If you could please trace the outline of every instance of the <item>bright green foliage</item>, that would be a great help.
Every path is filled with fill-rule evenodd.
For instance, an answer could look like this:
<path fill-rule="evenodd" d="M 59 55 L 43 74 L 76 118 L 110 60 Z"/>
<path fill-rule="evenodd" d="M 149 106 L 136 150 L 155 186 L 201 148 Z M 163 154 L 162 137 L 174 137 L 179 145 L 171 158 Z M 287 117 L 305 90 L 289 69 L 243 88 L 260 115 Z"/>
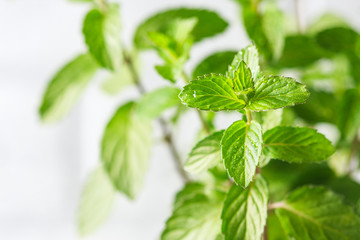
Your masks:
<path fill-rule="evenodd" d="M 307 36 L 303 35 L 293 35 L 285 37 L 285 43 L 282 56 L 277 64 L 278 67 L 288 68 L 293 67 L 301 67 L 306 66 L 313 63 L 326 55 L 326 53 L 317 45 L 313 39 Z"/>
<path fill-rule="evenodd" d="M 359 34 L 353 30 L 349 28 L 341 27 L 336 27 L 334 28 L 326 29 L 316 35 L 316 40 L 319 45 L 325 49 L 330 51 L 337 52 L 350 52 L 355 50 L 355 46 L 356 42 L 359 38 Z"/>
<path fill-rule="evenodd" d="M 306 89 L 305 85 L 298 82 L 291 78 L 279 76 L 266 76 L 261 79 L 255 83 L 255 94 L 250 100 L 248 108 L 253 111 L 260 111 L 274 109 L 291 106 L 297 104 L 305 102 L 309 95 L 309 93 Z"/>
<path fill-rule="evenodd" d="M 333 14 L 334 13 L 325 13 L 325 14 L 321 16 L 308 27 L 307 32 L 308 34 L 315 35 L 320 32 L 324 30 L 336 27 L 349 27 L 349 25 L 345 20 L 338 16 Z"/>
<path fill-rule="evenodd" d="M 232 62 L 237 52 L 233 51 L 225 51 L 221 52 L 217 52 L 207 57 L 199 63 L 193 71 L 192 76 L 193 79 L 197 78 L 198 76 L 202 76 L 211 73 L 222 74 L 224 75 L 228 69 L 228 67 Z"/>
<path fill-rule="evenodd" d="M 269 43 L 269 47 L 271 50 L 274 59 L 277 60 L 281 56 L 284 45 L 285 33 L 286 35 L 285 28 L 285 18 L 283 13 L 279 10 L 274 2 L 269 2 L 265 5 L 265 9 L 263 14 L 262 23 L 263 32 L 267 39 Z"/>
<path fill-rule="evenodd" d="M 183 103 L 184 104 L 190 107 L 197 108 L 203 110 L 221 111 L 222 110 L 236 110 L 241 109 L 245 107 L 245 101 L 238 98 L 233 88 L 233 84 L 232 80 L 222 75 L 211 74 L 200 77 L 184 87 L 179 96 Z"/>
<path fill-rule="evenodd" d="M 178 95 L 180 92 L 179 88 L 173 87 L 164 87 L 156 90 L 152 92 L 148 93 L 142 97 L 138 104 L 137 109 L 139 113 L 147 116 L 153 118 L 159 117 L 164 111 L 179 104 L 180 104 L 179 97 L 178 99 Z"/>
<path fill-rule="evenodd" d="M 99 167 L 90 175 L 84 188 L 82 193 L 78 210 L 78 230 L 81 235 L 86 235 L 92 232 L 98 228 L 104 221 L 108 216 L 112 208 L 115 195 L 115 189 L 112 184 L 108 176 L 102 167 Z"/>
<path fill-rule="evenodd" d="M 254 85 L 252 78 L 251 72 L 249 68 L 247 66 L 244 61 L 241 61 L 238 67 L 234 72 L 234 76 L 233 80 L 234 84 L 234 88 L 235 92 L 239 94 L 240 92 L 249 88 L 252 88 Z"/>
<path fill-rule="evenodd" d="M 345 92 L 343 97 L 339 105 L 337 116 L 338 117 L 337 122 L 338 129 L 339 129 L 341 134 L 341 138 L 350 142 L 356 135 L 358 131 L 360 124 L 360 94 L 359 90 L 355 89 L 350 89 Z"/>
<path fill-rule="evenodd" d="M 334 151 L 334 149 L 329 140 L 325 138 L 326 137 L 314 129 L 306 128 L 279 126 L 265 132 L 263 138 L 264 144 L 263 153 L 267 156 L 276 159 L 292 162 L 318 162 L 326 160 Z"/>
<path fill-rule="evenodd" d="M 112 95 L 114 95 L 118 93 L 123 89 L 128 86 L 132 84 L 134 84 L 134 80 L 128 65 L 124 62 L 123 61 L 121 68 L 115 72 L 112 72 L 110 76 L 102 83 L 102 89 L 108 93 Z"/>
<path fill-rule="evenodd" d="M 360 218 L 356 215 L 351 207 L 345 205 L 340 197 L 323 187 L 302 187 L 293 192 L 282 202 L 276 204 L 276 213 L 290 238 L 305 240 L 315 240 L 319 239 L 330 240 L 344 240 L 357 239 L 360 235 Z"/>
<path fill-rule="evenodd" d="M 174 82 L 181 77 L 183 66 L 185 62 L 189 57 L 189 53 L 193 42 L 193 38 L 191 32 L 196 25 L 198 19 L 194 18 L 190 18 L 186 19 L 177 19 L 172 21 L 168 27 L 168 31 L 166 33 L 156 32 L 150 32 L 148 36 L 159 55 L 165 62 L 165 64 L 156 66 L 155 68 L 157 71 L 163 78 Z"/>
<path fill-rule="evenodd" d="M 54 77 L 50 82 L 43 97 L 41 106 L 39 110 L 41 118 L 45 122 L 53 122 L 61 119 L 67 114 L 74 105 L 80 96 L 98 68 L 98 66 L 94 60 L 87 54 L 81 54 L 62 68 Z"/>
<path fill-rule="evenodd" d="M 187 240 L 210 239 L 214 239 L 220 232 L 221 219 L 220 219 L 222 203 L 224 198 L 224 194 L 219 192 L 213 192 L 210 196 L 201 191 L 201 185 L 196 184 L 191 184 L 191 186 L 185 186 L 185 189 L 177 195 L 175 206 L 172 216 L 167 220 L 165 229 L 161 236 L 161 240 Z M 191 190 L 195 190 L 196 194 Z"/>
<path fill-rule="evenodd" d="M 337 100 L 333 94 L 329 92 L 319 90 L 309 89 L 310 95 L 309 99 L 306 102 L 306 104 L 297 105 L 294 109 L 297 115 L 306 121 L 310 123 L 324 122 L 335 123 L 336 121 L 336 111 L 338 104 Z"/>
<path fill-rule="evenodd" d="M 262 120 L 263 120 L 262 124 L 262 128 L 263 132 L 265 132 L 270 129 L 275 127 L 281 124 L 283 112 L 283 109 L 275 109 L 277 110 L 273 110 L 265 112 L 262 113 Z"/>
<path fill-rule="evenodd" d="M 142 185 L 148 166 L 148 160 L 151 142 L 151 120 L 136 111 L 136 104 L 133 102 L 129 102 L 119 108 L 106 127 L 102 141 L 102 152 L 101 154 L 103 163 L 114 185 L 117 189 L 125 194 L 130 198 L 134 198 Z"/>
<path fill-rule="evenodd" d="M 226 29 L 228 25 L 226 21 L 221 18 L 217 13 L 211 11 L 199 9 L 177 8 L 179 9 L 174 9 L 165 11 L 157 14 L 149 18 L 138 27 L 135 34 L 134 39 L 135 46 L 140 49 L 147 49 L 152 47 L 152 45 L 148 38 L 148 32 L 158 32 L 165 33 L 171 25 L 173 20 L 176 19 L 196 18 L 198 21 L 191 33 L 193 37 L 194 42 L 198 42 L 205 38 L 213 36 L 222 32 Z"/>
<path fill-rule="evenodd" d="M 119 8 L 117 4 L 108 5 L 104 11 L 96 8 L 91 10 L 86 16 L 84 20 L 83 30 L 83 34 L 85 38 L 85 41 L 89 49 L 89 51 L 92 55 L 98 62 L 101 66 L 107 68 L 111 70 L 119 70 L 122 65 L 122 60 L 123 56 L 121 43 L 120 40 L 120 33 L 121 29 L 119 12 Z"/>
<path fill-rule="evenodd" d="M 232 186 L 225 199 L 221 217 L 222 219 L 222 230 L 226 240 L 249 239 L 253 239 L 260 240 L 266 223 L 267 211 L 267 206 L 269 198 L 269 193 L 266 181 L 261 175 L 256 175 L 254 182 L 249 187 L 245 189 L 235 185 Z"/>
<path fill-rule="evenodd" d="M 203 139 L 197 143 L 190 153 L 184 167 L 186 171 L 191 173 L 198 174 L 203 172 L 217 165 L 221 162 L 221 155 L 220 142 L 222 138 L 224 131 L 218 131 Z"/>
<path fill-rule="evenodd" d="M 239 51 L 235 56 L 231 64 L 228 68 L 227 76 L 232 79 L 234 78 L 234 73 L 238 68 L 242 61 L 244 61 L 249 68 L 250 68 L 252 76 L 254 82 L 256 82 L 260 76 L 260 75 L 259 55 L 257 49 L 254 45 L 250 45 L 245 48 Z"/>
<path fill-rule="evenodd" d="M 258 165 L 262 149 L 262 135 L 261 126 L 257 122 L 253 121 L 249 124 L 241 120 L 233 123 L 230 127 L 225 130 L 221 143 L 222 158 L 224 162 L 225 167 L 235 183 L 245 188 L 248 186 L 255 174 L 256 166 Z"/>

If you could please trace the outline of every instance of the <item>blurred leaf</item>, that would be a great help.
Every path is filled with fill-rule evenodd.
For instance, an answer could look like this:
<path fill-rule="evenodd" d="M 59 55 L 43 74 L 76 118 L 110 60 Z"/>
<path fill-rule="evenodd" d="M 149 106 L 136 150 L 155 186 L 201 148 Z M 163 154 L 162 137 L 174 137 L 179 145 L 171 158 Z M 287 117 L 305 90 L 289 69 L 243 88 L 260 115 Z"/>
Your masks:
<path fill-rule="evenodd" d="M 298 82 L 292 78 L 280 76 L 266 76 L 261 79 L 255 83 L 255 93 L 253 97 L 251 97 L 247 108 L 253 111 L 261 111 L 280 108 L 285 107 L 292 106 L 296 104 L 304 103 L 309 96 L 309 93 L 306 89 L 305 85 Z"/>
<path fill-rule="evenodd" d="M 174 83 L 180 78 L 181 74 L 181 69 L 175 67 L 170 65 L 159 65 L 155 66 L 155 68 L 156 72 L 157 71 L 159 75 L 165 79 L 170 81 L 170 82 Z"/>
<path fill-rule="evenodd" d="M 102 83 L 102 89 L 108 93 L 112 95 L 114 95 L 118 93 L 125 87 L 130 85 L 134 83 L 134 80 L 131 72 L 128 65 L 124 62 L 123 61 L 121 68 L 115 72 L 112 72 L 110 76 Z"/>
<path fill-rule="evenodd" d="M 355 89 L 349 89 L 344 93 L 338 108 L 336 109 L 338 110 L 337 115 L 338 119 L 337 123 L 339 130 L 341 133 L 341 138 L 347 141 L 347 142 L 351 142 L 357 133 L 359 129 L 360 125 L 360 95 L 359 90 Z"/>
<path fill-rule="evenodd" d="M 191 173 L 198 174 L 203 172 L 221 163 L 221 155 L 220 142 L 223 135 L 224 131 L 218 131 L 205 138 L 198 142 L 194 148 L 192 149 L 184 166 L 185 170 Z"/>
<path fill-rule="evenodd" d="M 268 157 L 291 162 L 317 162 L 326 160 L 331 155 L 334 153 L 334 149 L 329 140 L 322 134 L 317 132 L 315 129 L 294 127 L 288 127 L 278 126 L 264 133 L 263 139 L 264 143 L 263 154 Z"/>
<path fill-rule="evenodd" d="M 323 187 L 313 187 L 309 186 L 300 188 L 291 193 L 286 199 L 278 204 L 278 208 L 276 210 L 276 214 L 279 218 L 285 230 L 289 236 L 298 239 L 327 239 L 331 240 L 350 239 L 356 239 L 360 234 L 360 219 L 354 212 L 352 208 L 344 204 L 341 198 L 332 192 Z"/>
<path fill-rule="evenodd" d="M 102 152 L 101 154 L 103 163 L 116 189 L 126 194 L 129 198 L 134 199 L 142 186 L 148 166 L 148 160 L 150 152 L 151 139 L 151 123 L 150 119 L 145 117 L 136 110 L 136 104 L 133 102 L 129 102 L 120 107 L 116 112 L 106 127 L 102 141 Z"/>
<path fill-rule="evenodd" d="M 224 31 L 227 27 L 228 23 L 220 17 L 217 13 L 210 11 L 206 10 L 196 9 L 178 8 L 165 11 L 152 16 L 139 25 L 136 31 L 134 38 L 134 42 L 137 48 L 142 49 L 147 49 L 152 46 L 147 36 L 149 32 L 158 32 L 165 33 L 168 29 L 174 19 L 183 18 L 197 18 L 198 21 L 191 33 L 193 37 L 194 42 L 198 42 L 207 37 L 211 37 Z"/>
<path fill-rule="evenodd" d="M 232 62 L 236 53 L 235 51 L 224 51 L 222 52 L 217 52 L 207 57 L 200 62 L 196 67 L 193 72 L 192 77 L 194 79 L 199 76 L 203 76 L 203 75 L 212 73 L 221 74 L 225 74 L 228 68 L 228 67 Z"/>
<path fill-rule="evenodd" d="M 98 68 L 98 66 L 94 60 L 87 54 L 82 54 L 71 61 L 60 70 L 49 83 L 43 97 L 42 103 L 39 112 L 41 117 L 44 122 L 54 122 L 64 117 L 74 105 L 80 96 Z"/>
<path fill-rule="evenodd" d="M 180 105 L 180 100 L 178 96 L 181 90 L 175 87 L 162 87 L 164 88 L 159 88 L 143 96 L 139 102 L 137 108 L 139 114 L 143 114 L 151 118 L 155 118 L 161 116 L 162 113 L 169 108 L 173 107 L 177 105 Z"/>
<path fill-rule="evenodd" d="M 221 217 L 222 219 L 222 231 L 225 236 L 225 239 L 229 240 L 238 239 L 260 239 L 265 228 L 267 213 L 267 206 L 269 198 L 269 193 L 266 181 L 261 175 L 257 175 L 253 183 L 246 189 L 236 185 L 233 185 L 226 196 Z"/>
<path fill-rule="evenodd" d="M 282 55 L 277 64 L 277 67 L 286 68 L 298 67 L 302 67 L 310 64 L 318 60 L 323 57 L 328 56 L 315 42 L 314 40 L 309 37 L 302 35 L 295 35 L 291 36 L 287 36 L 285 39 L 285 43 Z"/>
<path fill-rule="evenodd" d="M 86 235 L 96 230 L 106 219 L 110 213 L 112 208 L 115 195 L 115 189 L 106 173 L 101 166 L 90 175 L 84 188 L 81 196 L 78 211 L 78 230 L 81 235 Z"/>
<path fill-rule="evenodd" d="M 334 53 L 345 52 L 351 52 L 355 50 L 355 45 L 360 35 L 353 30 L 349 28 L 340 27 L 336 27 L 336 28 L 327 29 L 320 32 L 316 35 L 316 42 L 323 48 L 329 51 L 336 52 Z"/>
<path fill-rule="evenodd" d="M 214 239 L 220 232 L 221 219 L 220 219 L 222 204 L 224 198 L 224 194 L 217 192 L 207 195 L 203 192 L 201 192 L 201 187 L 190 183 L 192 188 L 188 188 L 189 184 L 185 186 L 185 188 L 181 194 L 181 198 L 177 193 L 177 199 L 174 210 L 171 217 L 167 220 L 165 229 L 162 233 L 161 238 L 163 240 L 187 240 L 210 239 Z M 195 190 L 196 194 L 193 194 Z"/>
<path fill-rule="evenodd" d="M 262 112 L 262 121 L 263 119 L 262 126 L 262 131 L 265 132 L 281 124 L 283 112 L 283 109 L 275 109 L 277 110 L 272 110 L 264 112 Z"/>
<path fill-rule="evenodd" d="M 338 104 L 337 100 L 334 94 L 329 92 L 319 90 L 309 89 L 310 93 L 310 96 L 306 103 L 301 105 L 296 105 L 294 108 L 295 113 L 304 120 L 312 124 L 316 123 L 323 122 L 335 123 L 337 115 L 336 111 Z"/>
<path fill-rule="evenodd" d="M 277 216 L 273 213 L 269 213 L 268 217 L 267 218 L 267 226 L 268 236 L 268 240 L 288 240 L 289 238 L 282 227 L 280 222 Z"/>
<path fill-rule="evenodd" d="M 120 35 L 121 29 L 120 21 L 119 8 L 117 4 L 109 4 L 104 12 L 96 8 L 89 11 L 84 20 L 83 29 L 83 33 L 85 40 L 90 52 L 97 61 L 103 67 L 116 71 L 120 69 L 122 65 L 123 55 L 122 51 Z"/>
<path fill-rule="evenodd" d="M 265 8 L 262 19 L 262 25 L 264 33 L 269 43 L 269 46 L 271 49 L 273 57 L 276 60 L 280 58 L 284 46 L 285 34 L 286 34 L 285 29 L 285 18 L 282 12 L 278 8 L 274 2 L 268 2 L 265 6 Z"/>
<path fill-rule="evenodd" d="M 255 174 L 257 164 L 258 165 L 262 149 L 262 135 L 261 126 L 255 120 L 248 124 L 244 121 L 240 120 L 235 122 L 225 130 L 221 143 L 221 156 L 224 162 L 225 168 L 227 169 L 228 173 L 233 179 L 235 183 L 245 188 L 249 185 Z"/>
<path fill-rule="evenodd" d="M 308 27 L 307 32 L 307 33 L 311 35 L 315 35 L 320 32 L 326 29 L 337 27 L 349 27 L 347 23 L 343 19 L 338 16 L 334 15 L 330 13 L 326 13 L 317 19 Z"/>

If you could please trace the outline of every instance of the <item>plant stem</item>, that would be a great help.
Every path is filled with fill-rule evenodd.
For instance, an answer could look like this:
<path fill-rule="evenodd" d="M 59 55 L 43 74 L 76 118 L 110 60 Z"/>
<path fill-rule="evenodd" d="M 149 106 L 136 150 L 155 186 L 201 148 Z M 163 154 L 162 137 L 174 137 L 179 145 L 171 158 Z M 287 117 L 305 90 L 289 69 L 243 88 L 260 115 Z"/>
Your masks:
<path fill-rule="evenodd" d="M 252 120 L 252 114 L 250 110 L 246 109 L 245 108 L 246 112 L 246 115 L 248 124 L 250 124 L 250 123 Z"/>
<path fill-rule="evenodd" d="M 200 120 L 202 124 L 203 128 L 206 132 L 208 134 L 212 133 L 211 132 L 211 128 L 204 117 L 201 111 L 197 110 L 196 110 L 198 114 Z M 190 83 L 190 79 L 184 71 L 183 70 L 181 74 L 182 76 L 182 77 L 186 83 Z"/>
<path fill-rule="evenodd" d="M 264 240 L 268 240 L 268 230 L 267 223 L 264 228 L 263 239 Z"/>
<path fill-rule="evenodd" d="M 173 157 L 177 171 L 185 183 L 191 180 L 183 168 L 183 164 L 181 160 L 181 158 L 175 146 L 171 132 L 168 130 L 166 121 L 161 117 L 158 119 L 163 133 L 164 139 L 168 146 Z M 133 76 L 134 82 L 140 94 L 142 95 L 146 94 L 146 90 L 142 84 L 141 83 L 139 76 L 131 58 L 129 57 L 125 51 L 123 51 L 124 59 L 128 65 L 132 76 Z"/>

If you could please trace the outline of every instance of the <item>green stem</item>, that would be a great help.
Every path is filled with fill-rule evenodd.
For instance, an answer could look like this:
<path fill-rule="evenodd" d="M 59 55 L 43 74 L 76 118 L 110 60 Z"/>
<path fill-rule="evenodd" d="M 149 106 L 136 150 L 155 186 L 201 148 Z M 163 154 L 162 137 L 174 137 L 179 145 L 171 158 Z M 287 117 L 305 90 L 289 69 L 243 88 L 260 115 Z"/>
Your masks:
<path fill-rule="evenodd" d="M 190 181 L 190 179 L 188 175 L 184 170 L 180 155 L 177 150 L 174 143 L 172 133 L 168 130 L 166 121 L 162 118 L 160 116 L 159 121 L 162 130 L 165 141 L 166 142 L 173 157 L 176 168 L 179 174 L 185 183 Z M 133 62 L 130 56 L 124 51 L 123 52 L 124 61 L 125 61 L 129 67 L 130 72 L 133 77 L 134 81 L 135 84 L 140 94 L 142 95 L 146 94 L 146 90 L 142 84 L 141 83 L 140 78 Z"/>
<path fill-rule="evenodd" d="M 250 123 L 252 120 L 252 114 L 250 110 L 246 109 L 245 108 L 246 112 L 246 115 L 248 124 L 250 124 Z"/>

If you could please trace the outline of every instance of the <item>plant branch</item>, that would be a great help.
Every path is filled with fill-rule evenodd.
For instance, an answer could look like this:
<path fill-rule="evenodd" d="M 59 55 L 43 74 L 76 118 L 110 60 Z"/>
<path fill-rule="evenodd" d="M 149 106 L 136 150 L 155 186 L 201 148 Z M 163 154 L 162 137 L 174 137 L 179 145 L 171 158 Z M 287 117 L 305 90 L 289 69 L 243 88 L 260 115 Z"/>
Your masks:
<path fill-rule="evenodd" d="M 191 180 L 183 168 L 183 164 L 182 163 L 181 158 L 175 146 L 171 132 L 168 130 L 166 121 L 162 118 L 160 117 L 158 120 L 160 124 L 163 133 L 164 139 L 168 146 L 173 157 L 177 171 L 185 183 Z M 139 76 L 132 60 L 125 51 L 123 51 L 124 59 L 128 65 L 132 76 L 133 76 L 134 82 L 140 94 L 142 95 L 146 94 L 146 90 L 142 84 L 141 83 L 140 78 Z"/>
<path fill-rule="evenodd" d="M 245 108 L 246 112 L 246 115 L 248 124 L 250 124 L 250 123 L 252 120 L 252 114 L 250 110 L 246 109 Z"/>

